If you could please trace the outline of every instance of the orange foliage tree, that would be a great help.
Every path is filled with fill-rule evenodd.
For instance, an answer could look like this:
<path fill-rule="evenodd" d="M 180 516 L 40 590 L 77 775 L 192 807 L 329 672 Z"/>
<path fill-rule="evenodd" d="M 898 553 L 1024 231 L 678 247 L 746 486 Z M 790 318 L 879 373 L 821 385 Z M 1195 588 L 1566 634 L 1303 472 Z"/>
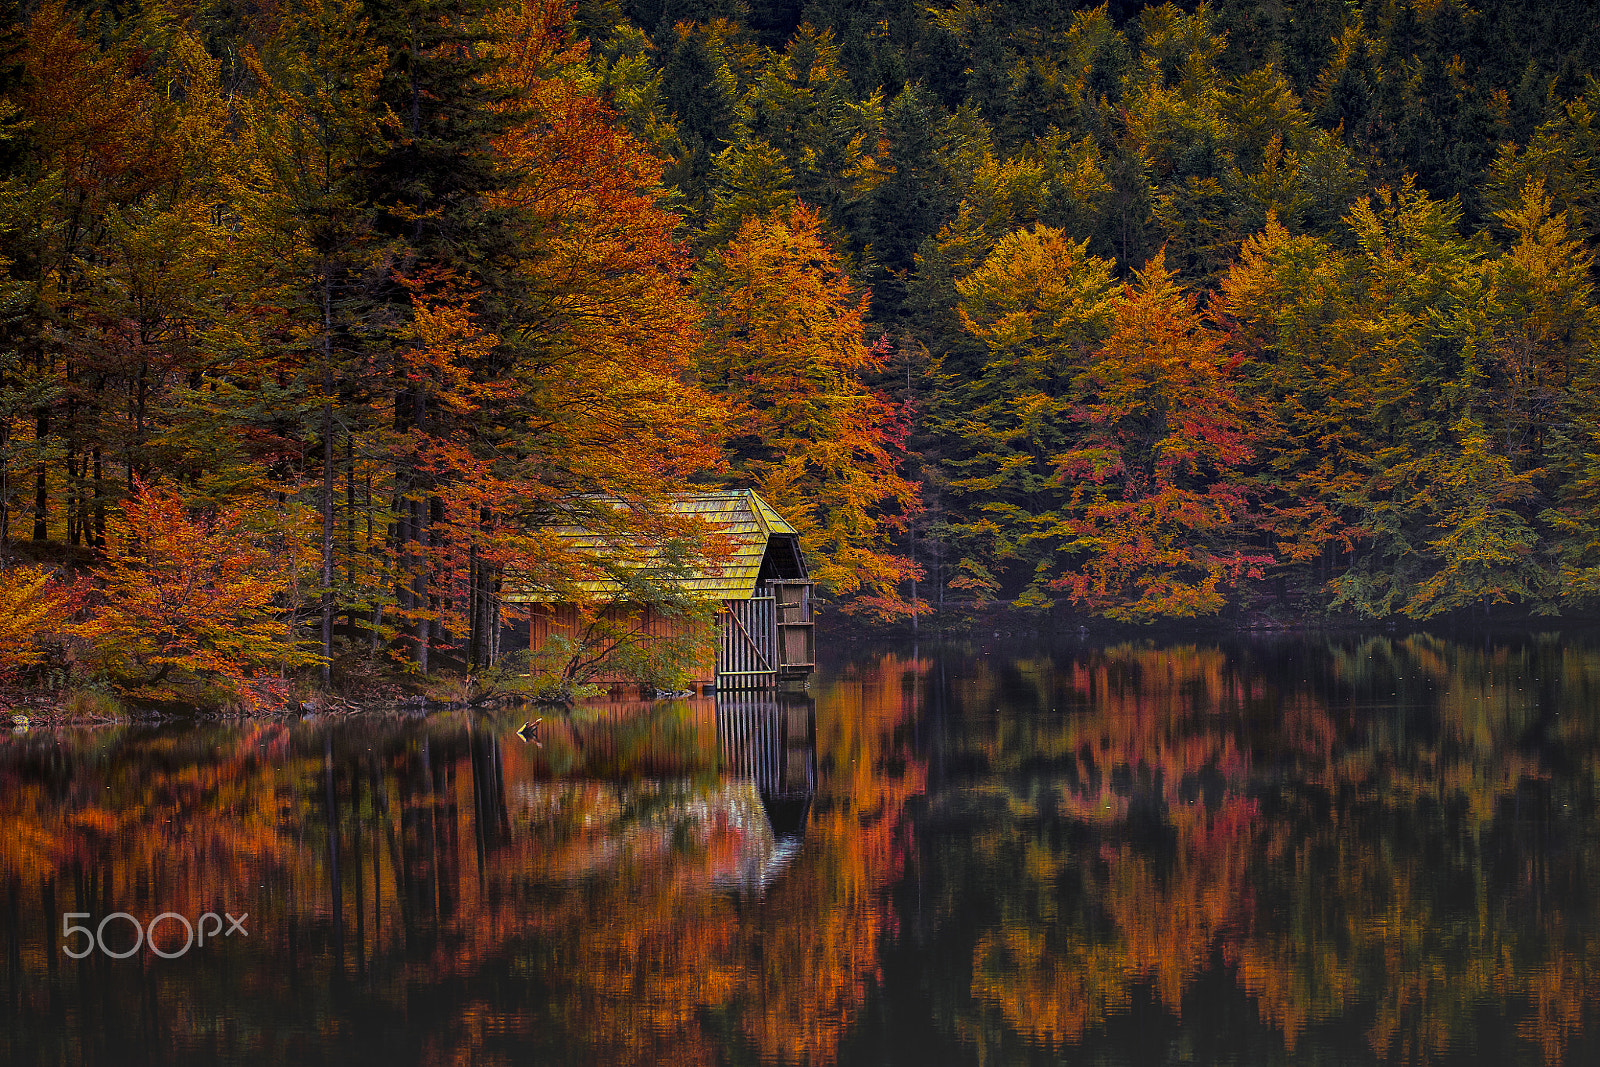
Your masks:
<path fill-rule="evenodd" d="M 75 630 L 92 644 L 98 668 L 122 689 L 147 696 L 171 695 L 164 683 L 180 674 L 222 684 L 249 703 L 253 690 L 273 687 L 259 672 L 314 664 L 318 659 L 297 637 L 295 611 L 314 559 L 314 541 L 304 527 L 312 515 L 295 510 L 224 508 L 211 515 L 192 514 L 174 489 L 136 483 L 134 494 L 109 518 L 104 563 L 93 572 L 102 586 L 92 619 Z"/>
<path fill-rule="evenodd" d="M 655 499 L 717 463 L 723 405 L 694 383 L 695 356 L 701 342 L 700 313 L 689 284 L 687 251 L 674 235 L 683 220 L 662 204 L 662 161 L 623 127 L 613 109 L 587 87 L 587 45 L 574 31 L 571 5 L 557 0 L 519 0 L 492 14 L 489 25 L 498 62 L 490 75 L 516 120 L 495 142 L 501 165 L 518 179 L 500 194 L 505 207 L 518 213 L 516 315 L 498 327 L 507 393 L 500 411 L 498 470 L 516 470 L 527 490 L 524 506 L 544 515 L 566 511 L 574 489 L 626 499 Z"/>
<path fill-rule="evenodd" d="M 399 283 L 410 296 L 404 320 L 391 332 L 397 376 L 428 410 L 387 444 L 397 472 L 411 471 L 409 488 L 396 476 L 397 511 L 414 532 L 396 547 L 400 607 L 413 623 L 418 664 L 427 667 L 424 644 L 463 647 L 469 666 L 488 666 L 496 657 L 501 605 L 508 588 L 557 585 L 581 565 L 548 532 L 551 526 L 585 522 L 602 498 L 640 505 L 611 510 L 612 524 L 642 526 L 660 518 L 659 501 L 717 462 L 722 406 L 693 382 L 693 358 L 701 336 L 683 248 L 674 235 L 680 218 L 660 205 L 661 162 L 622 128 L 610 107 L 584 86 L 586 44 L 573 33 L 571 6 L 557 0 L 518 0 L 487 14 L 483 86 L 499 112 L 490 154 L 501 184 L 484 196 L 495 217 L 513 220 L 494 271 L 424 264 Z"/>
<path fill-rule="evenodd" d="M 750 483 L 796 526 L 817 578 L 830 592 L 856 597 L 852 606 L 885 618 L 917 609 L 901 597 L 897 586 L 917 573 L 913 564 L 894 549 L 893 536 L 920 507 L 919 487 L 901 474 L 907 428 L 906 412 L 864 384 L 863 377 L 883 370 L 888 347 L 866 343 L 867 297 L 854 288 L 824 237 L 819 213 L 804 205 L 745 221 L 734 240 L 706 264 L 698 278 L 711 333 L 700 360 L 701 379 L 732 406 L 732 479 Z"/>

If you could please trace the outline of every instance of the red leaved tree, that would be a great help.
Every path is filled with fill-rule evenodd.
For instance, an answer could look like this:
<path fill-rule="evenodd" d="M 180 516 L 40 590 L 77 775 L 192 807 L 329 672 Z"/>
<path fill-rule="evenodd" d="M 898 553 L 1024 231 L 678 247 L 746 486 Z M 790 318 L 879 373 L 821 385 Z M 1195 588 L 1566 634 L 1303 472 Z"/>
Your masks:
<path fill-rule="evenodd" d="M 1223 351 L 1224 335 L 1206 325 L 1192 296 L 1182 292 L 1160 256 L 1145 267 L 1117 307 L 1115 328 L 1080 381 L 1072 417 L 1078 427 L 1073 444 L 1056 458 L 1058 474 L 1069 496 L 1059 518 L 1068 550 L 1082 554 L 1082 567 L 1054 582 L 1076 602 L 1116 620 L 1135 621 L 1213 614 L 1224 606 L 1228 583 L 1259 576 L 1273 558 L 1250 547 L 1261 513 L 1245 471 L 1263 412 L 1240 396 L 1234 377 L 1238 359 Z"/>

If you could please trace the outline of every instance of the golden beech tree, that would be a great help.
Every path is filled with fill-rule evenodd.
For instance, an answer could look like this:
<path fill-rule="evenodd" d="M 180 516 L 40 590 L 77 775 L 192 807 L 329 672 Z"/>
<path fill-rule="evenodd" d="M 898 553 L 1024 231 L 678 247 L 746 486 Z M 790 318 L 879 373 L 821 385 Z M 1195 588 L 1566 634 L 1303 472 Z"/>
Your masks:
<path fill-rule="evenodd" d="M 731 404 L 732 478 L 749 482 L 797 527 L 805 550 L 815 562 L 814 575 L 830 592 L 855 597 L 852 607 L 885 618 L 917 609 L 903 600 L 896 587 L 917 573 L 912 562 L 895 551 L 891 538 L 920 507 L 919 487 L 901 475 L 908 414 L 862 382 L 864 376 L 884 369 L 887 345 L 870 345 L 865 338 L 866 295 L 855 290 L 823 236 L 818 212 L 801 205 L 745 222 L 732 242 L 703 267 L 699 279 L 710 335 L 700 361 L 702 381 Z"/>
<path fill-rule="evenodd" d="M 248 704 L 257 690 L 274 687 L 260 672 L 312 665 L 319 659 L 296 637 L 294 611 L 308 589 L 315 558 L 314 515 L 307 509 L 231 508 L 209 516 L 191 514 L 174 489 L 137 483 L 132 496 L 110 517 L 103 564 L 94 571 L 102 590 L 92 619 L 76 628 L 78 635 L 91 642 L 99 668 L 121 688 L 145 696 L 169 696 L 168 680 L 180 673 L 224 685 Z"/>
<path fill-rule="evenodd" d="M 1377 448 L 1368 434 L 1372 369 L 1365 359 L 1361 305 L 1350 259 L 1325 239 L 1292 234 L 1273 216 L 1261 233 L 1245 240 L 1240 254 L 1209 299 L 1210 316 L 1229 331 L 1229 344 L 1246 357 L 1239 372 L 1247 392 L 1270 414 L 1253 444 L 1258 472 L 1273 486 L 1272 541 L 1280 562 L 1277 574 L 1287 580 L 1314 575 L 1325 581 L 1332 577 L 1334 560 L 1347 556 L 1359 535 L 1349 501 L 1360 492 L 1364 468 Z"/>
<path fill-rule="evenodd" d="M 484 82 L 502 121 L 492 141 L 494 164 L 505 181 L 485 198 L 493 212 L 510 219 L 503 272 L 475 277 L 436 271 L 404 282 L 411 299 L 408 322 L 394 333 L 406 379 L 427 394 L 432 415 L 397 443 L 400 467 L 417 469 L 433 487 L 427 546 L 400 561 L 403 569 L 430 575 L 403 609 L 438 622 L 431 639 L 462 644 L 473 667 L 493 662 L 504 582 L 550 587 L 569 575 L 575 562 L 548 535 L 549 526 L 582 521 L 597 497 L 628 502 L 611 518 L 634 526 L 660 516 L 654 504 L 718 462 L 723 405 L 692 382 L 700 314 L 688 282 L 686 251 L 673 234 L 682 220 L 660 204 L 662 163 L 623 128 L 611 108 L 587 88 L 586 44 L 574 34 L 571 5 L 555 0 L 517 0 L 488 13 Z"/>
<path fill-rule="evenodd" d="M 929 418 L 936 432 L 950 439 L 944 465 L 947 476 L 944 538 L 954 551 L 959 575 L 949 585 L 982 599 L 1013 594 L 1019 607 L 1048 608 L 1055 602 L 1050 586 L 1060 567 L 1059 509 L 1064 498 L 1054 458 L 1074 440 L 1078 381 L 1113 325 L 1117 290 L 1109 262 L 1087 253 L 1087 241 L 1074 241 L 1061 230 L 1039 225 L 1004 236 L 978 267 L 956 282 L 959 322 L 986 350 L 981 366 L 968 370 L 954 353 L 940 361 L 939 388 Z"/>
<path fill-rule="evenodd" d="M 79 591 L 72 585 L 62 583 L 46 568 L 30 565 L 0 568 L 0 604 L 7 605 L 0 613 L 0 680 L 44 661 L 45 653 L 41 645 L 48 639 L 62 634 L 68 627 L 67 619 L 78 607 Z"/>

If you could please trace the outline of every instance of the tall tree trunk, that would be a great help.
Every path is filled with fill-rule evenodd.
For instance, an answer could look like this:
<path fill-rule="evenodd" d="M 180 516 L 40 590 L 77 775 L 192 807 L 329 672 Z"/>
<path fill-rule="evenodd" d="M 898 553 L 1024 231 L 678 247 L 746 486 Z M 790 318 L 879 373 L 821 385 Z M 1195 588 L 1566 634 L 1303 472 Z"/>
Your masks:
<path fill-rule="evenodd" d="M 430 508 L 428 498 L 420 496 L 412 501 L 414 542 L 416 546 L 415 557 L 416 566 L 413 573 L 413 602 L 416 610 L 426 612 L 430 606 L 428 571 L 429 567 L 430 530 L 428 521 Z M 429 654 L 432 637 L 431 619 L 424 617 L 416 619 L 414 660 L 421 672 L 426 674 L 429 668 Z"/>
<path fill-rule="evenodd" d="M 66 447 L 64 468 L 66 473 L 65 493 L 68 543 L 74 547 L 83 543 L 87 530 L 88 511 L 84 483 L 88 468 L 87 457 L 80 452 L 77 404 L 69 397 L 65 406 L 63 429 Z M 68 383 L 73 385 L 69 364 Z"/>
<path fill-rule="evenodd" d="M 147 366 L 146 362 L 141 360 L 137 372 L 134 396 L 134 436 L 130 446 L 130 493 L 132 489 L 132 476 L 144 474 L 143 463 L 138 460 L 142 449 L 148 399 Z"/>
<path fill-rule="evenodd" d="M 76 492 L 78 480 L 77 463 L 70 434 L 67 439 L 67 447 L 63 466 L 65 478 L 64 487 L 64 514 L 66 525 L 65 540 L 67 544 L 75 546 L 79 544 L 79 535 Z"/>
<path fill-rule="evenodd" d="M 397 558 L 400 572 L 397 576 L 396 589 L 402 611 L 411 613 L 409 624 L 413 662 L 426 673 L 432 630 L 428 619 L 418 616 L 430 609 L 429 497 L 426 492 L 425 480 L 414 456 L 402 452 L 396 463 L 396 493 L 399 521 Z M 396 393 L 395 428 L 403 438 L 410 431 L 425 430 L 426 395 L 421 389 L 406 388 Z"/>
<path fill-rule="evenodd" d="M 347 563 L 346 580 L 351 593 L 347 604 L 346 619 L 350 634 L 350 641 L 354 641 L 357 628 L 355 601 L 355 591 L 357 587 L 356 538 L 356 489 L 353 447 L 353 434 L 347 431 L 345 435 L 346 489 L 346 553 Z"/>
<path fill-rule="evenodd" d="M 74 437 L 69 435 L 67 441 L 68 448 L 65 466 L 67 477 L 66 499 L 69 543 L 75 547 L 82 543 L 87 530 L 87 503 L 84 486 L 84 479 L 87 469 L 87 459 L 78 454 Z"/>
<path fill-rule="evenodd" d="M 490 651 L 489 666 L 495 666 L 501 655 L 501 643 L 504 625 L 502 615 L 502 580 L 499 569 L 496 567 L 492 590 L 492 596 L 490 626 Z"/>
<path fill-rule="evenodd" d="M 908 518 L 908 531 L 909 549 L 908 556 L 911 567 L 910 588 L 911 596 L 910 600 L 912 611 L 911 621 L 914 636 L 919 633 L 919 616 L 917 600 L 918 590 L 916 574 L 916 535 L 914 518 Z"/>
<path fill-rule="evenodd" d="M 47 475 L 46 464 L 43 456 L 49 431 L 49 416 L 48 409 L 42 406 L 36 410 L 36 441 L 40 456 L 36 469 L 36 480 L 33 530 L 31 538 L 35 541 L 44 541 L 47 536 Z"/>
<path fill-rule="evenodd" d="M 403 486 L 397 484 L 395 491 L 395 509 L 396 521 L 392 525 L 393 529 L 391 557 L 396 567 L 395 590 L 397 605 L 402 612 L 408 612 L 413 607 L 412 594 L 412 577 L 415 567 L 413 555 L 412 503 Z"/>
<path fill-rule="evenodd" d="M 322 546 L 321 638 L 323 662 L 320 670 L 322 683 L 326 688 L 331 682 L 331 647 L 334 600 L 332 587 L 333 577 L 333 532 L 334 518 L 333 495 L 333 417 L 331 400 L 325 400 L 323 407 L 323 456 L 324 470 L 322 500 Z M 325 384 L 331 389 L 331 381 Z"/>
<path fill-rule="evenodd" d="M 93 448 L 94 510 L 94 533 L 92 543 L 96 548 L 103 548 L 105 544 L 105 505 L 103 460 L 101 447 L 97 445 Z"/>
<path fill-rule="evenodd" d="M 8 445 L 9 441 L 9 419 L 0 419 L 0 553 L 4 552 L 9 543 L 10 499 L 10 470 Z"/>
<path fill-rule="evenodd" d="M 397 533 L 395 524 L 391 522 L 385 525 L 385 552 L 376 558 L 377 573 L 370 586 L 373 590 L 372 621 L 370 641 L 370 653 L 376 655 L 380 648 L 384 609 L 384 603 L 378 590 L 383 588 L 390 577 L 389 567 L 394 555 Z M 366 534 L 370 562 L 373 558 L 374 535 L 373 520 L 374 507 L 370 465 L 364 477 L 365 509 L 367 523 Z"/>
<path fill-rule="evenodd" d="M 321 633 L 322 651 L 321 680 L 325 688 L 331 684 L 331 645 L 334 604 L 332 585 L 333 580 L 334 474 L 333 413 L 332 401 L 333 384 L 331 317 L 331 278 L 325 269 L 322 288 L 324 328 L 323 340 L 324 374 L 323 436 L 322 553 Z"/>
<path fill-rule="evenodd" d="M 468 630 L 467 664 L 469 671 L 479 666 L 480 658 L 480 642 L 482 634 L 481 622 L 479 612 L 481 600 L 479 587 L 480 580 L 476 541 L 469 546 L 468 571 L 468 602 L 467 606 Z"/>

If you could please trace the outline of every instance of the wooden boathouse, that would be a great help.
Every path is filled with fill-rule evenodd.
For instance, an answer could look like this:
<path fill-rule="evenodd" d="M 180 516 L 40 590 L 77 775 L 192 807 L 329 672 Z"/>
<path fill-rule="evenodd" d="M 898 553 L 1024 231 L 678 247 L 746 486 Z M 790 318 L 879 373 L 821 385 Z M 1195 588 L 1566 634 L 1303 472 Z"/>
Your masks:
<path fill-rule="evenodd" d="M 752 489 L 682 494 L 668 502 L 671 512 L 699 518 L 728 550 L 728 554 L 671 581 L 680 589 L 718 602 L 714 650 L 695 666 L 691 680 L 697 689 L 713 685 L 717 690 L 772 689 L 785 681 L 802 681 L 815 669 L 813 586 L 795 529 Z M 581 615 L 576 604 L 540 603 L 537 593 L 514 598 L 531 606 L 528 647 L 539 649 L 554 632 L 574 633 Z M 642 622 L 651 635 L 665 640 L 680 624 L 658 616 Z M 567 531 L 570 541 L 582 549 L 599 543 L 583 531 Z"/>

